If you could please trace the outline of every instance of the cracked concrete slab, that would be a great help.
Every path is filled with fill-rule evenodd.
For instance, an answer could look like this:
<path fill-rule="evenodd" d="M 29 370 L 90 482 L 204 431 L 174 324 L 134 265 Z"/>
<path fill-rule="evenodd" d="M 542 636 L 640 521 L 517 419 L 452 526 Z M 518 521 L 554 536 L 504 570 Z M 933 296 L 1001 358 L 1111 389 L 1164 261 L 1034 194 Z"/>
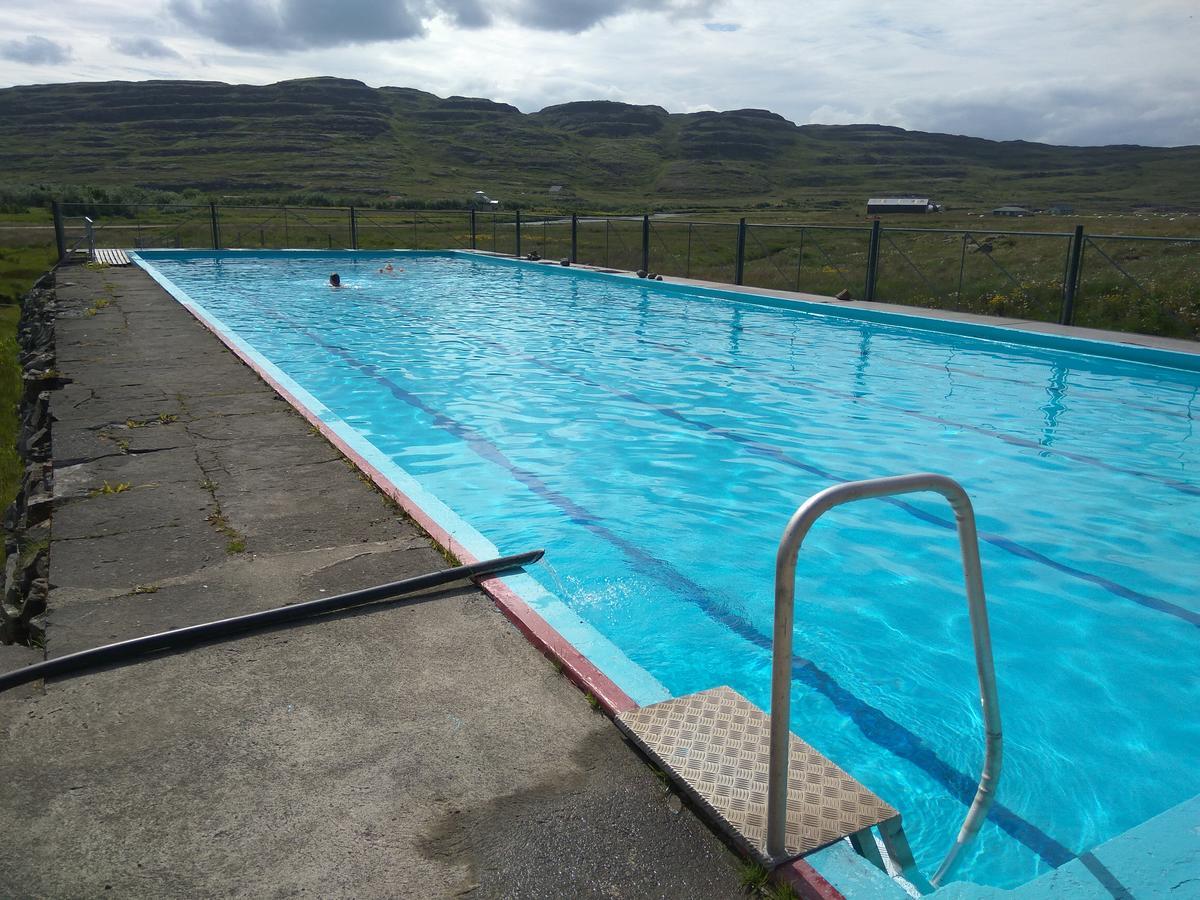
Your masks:
<path fill-rule="evenodd" d="M 6 823 L 0 854 L 5 894 L 20 897 L 284 897 L 740 897 L 736 858 L 654 775 L 616 731 L 472 586 L 459 584 L 421 595 L 0 694 L 1 820 Z M 72 268 L 60 273 L 59 366 L 74 382 L 53 398 L 56 473 L 46 654 L 56 656 L 99 644 L 373 585 L 446 567 L 442 556 L 305 422 L 140 270 Z M 175 422 L 131 430 L 122 423 L 160 413 L 179 415 Z M 0 667 L 19 667 L 34 651 L 0 652 Z M 105 481 L 132 485 L 127 492 L 91 495 Z M 87 316 L 99 296 L 112 302 Z"/>

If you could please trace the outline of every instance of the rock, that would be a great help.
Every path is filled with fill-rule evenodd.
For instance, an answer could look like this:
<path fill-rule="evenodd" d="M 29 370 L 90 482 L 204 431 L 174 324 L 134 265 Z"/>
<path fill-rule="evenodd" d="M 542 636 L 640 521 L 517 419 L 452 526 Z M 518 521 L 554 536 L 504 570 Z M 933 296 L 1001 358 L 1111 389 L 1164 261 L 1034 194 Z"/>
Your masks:
<path fill-rule="evenodd" d="M 851 301 L 853 298 L 849 290 L 848 289 L 844 289 L 835 295 L 835 299 L 842 301 Z"/>

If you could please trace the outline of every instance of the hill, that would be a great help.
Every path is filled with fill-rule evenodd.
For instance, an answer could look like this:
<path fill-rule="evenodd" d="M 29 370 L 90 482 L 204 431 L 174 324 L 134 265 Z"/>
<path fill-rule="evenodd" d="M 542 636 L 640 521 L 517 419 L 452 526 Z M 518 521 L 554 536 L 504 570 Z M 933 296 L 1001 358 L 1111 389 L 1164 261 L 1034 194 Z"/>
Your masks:
<path fill-rule="evenodd" d="M 860 208 L 869 195 L 917 195 L 965 206 L 1073 204 L 1114 210 L 1141 207 L 1200 210 L 1200 147 L 1166 149 L 1129 146 L 1078 148 L 924 133 L 873 125 L 795 125 L 773 112 L 755 109 L 675 114 L 659 107 L 600 101 L 569 102 L 526 115 L 512 106 L 483 99 L 437 96 L 409 88 L 373 88 L 347 79 L 309 78 L 259 86 L 187 81 L 116 82 L 21 86 L 0 90 L 0 157 L 8 184 L 54 183 L 134 186 L 175 191 L 193 189 L 215 196 L 262 196 L 314 191 L 340 198 L 466 199 L 474 189 L 529 207 L 619 208 L 771 205 L 819 208 Z"/>

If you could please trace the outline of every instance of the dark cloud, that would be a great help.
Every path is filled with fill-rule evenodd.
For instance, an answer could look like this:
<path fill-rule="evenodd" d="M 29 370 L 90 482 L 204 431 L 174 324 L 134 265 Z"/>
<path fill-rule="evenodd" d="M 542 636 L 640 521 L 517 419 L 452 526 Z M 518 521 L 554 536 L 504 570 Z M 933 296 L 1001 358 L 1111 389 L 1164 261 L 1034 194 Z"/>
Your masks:
<path fill-rule="evenodd" d="M 582 32 L 613 16 L 633 12 L 663 13 L 675 17 L 706 17 L 717 0 L 498 0 L 485 4 L 484 0 L 342 0 L 334 4 L 324 0 L 168 0 L 167 9 L 177 20 L 204 35 L 234 48 L 288 51 L 360 43 L 403 40 L 424 35 L 426 22 L 440 16 L 463 28 L 481 28 L 503 19 L 536 29 L 572 33 Z"/>
<path fill-rule="evenodd" d="M 341 0 L 337 4 L 319 0 L 168 0 L 167 8 L 178 20 L 205 35 L 229 46 L 247 49 L 293 50 L 412 38 L 423 34 L 426 5 L 418 1 L 408 4 L 394 0 Z"/>
<path fill-rule="evenodd" d="M 180 58 L 180 54 L 159 40 L 149 37 L 115 36 L 108 41 L 110 48 L 125 55 L 134 57 L 151 59 L 156 58 Z"/>
<path fill-rule="evenodd" d="M 40 36 L 31 35 L 22 40 L 12 40 L 0 42 L 0 57 L 17 62 L 35 65 L 48 65 L 65 63 L 71 59 L 71 52 L 69 47 Z"/>

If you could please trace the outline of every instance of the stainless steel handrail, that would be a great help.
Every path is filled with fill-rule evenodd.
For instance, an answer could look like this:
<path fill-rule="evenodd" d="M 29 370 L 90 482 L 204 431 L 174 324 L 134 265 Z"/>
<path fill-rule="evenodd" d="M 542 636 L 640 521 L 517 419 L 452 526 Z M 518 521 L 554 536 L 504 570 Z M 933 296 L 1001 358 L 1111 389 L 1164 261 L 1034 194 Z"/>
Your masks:
<path fill-rule="evenodd" d="M 839 484 L 813 495 L 795 513 L 786 526 L 777 552 L 767 824 L 767 853 L 773 860 L 785 856 L 786 816 L 790 728 L 790 704 L 796 560 L 804 538 L 818 518 L 833 507 L 857 500 L 928 491 L 943 495 L 954 509 L 961 552 L 985 731 L 985 757 L 977 791 L 955 841 L 930 883 L 936 888 L 953 869 L 963 848 L 976 836 L 993 801 L 1002 766 L 1002 730 L 975 522 L 971 501 L 963 488 L 951 478 L 929 472 Z"/>

